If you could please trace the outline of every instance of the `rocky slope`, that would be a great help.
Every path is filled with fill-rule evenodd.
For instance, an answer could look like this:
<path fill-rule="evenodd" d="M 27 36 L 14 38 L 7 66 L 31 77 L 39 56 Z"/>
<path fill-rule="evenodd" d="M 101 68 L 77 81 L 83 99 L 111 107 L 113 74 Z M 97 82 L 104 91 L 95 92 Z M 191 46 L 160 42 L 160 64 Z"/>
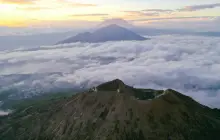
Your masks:
<path fill-rule="evenodd" d="M 0 139 L 3 140 L 215 140 L 219 139 L 220 125 L 220 111 L 216 109 L 214 110 L 204 106 L 198 103 L 189 97 L 170 89 L 166 90 L 136 89 L 125 84 L 120 80 L 116 79 L 93 88 L 87 91 L 80 93 L 69 98 L 65 98 L 48 101 L 41 104 L 32 105 L 19 110 L 8 116 L 0 118 Z"/>

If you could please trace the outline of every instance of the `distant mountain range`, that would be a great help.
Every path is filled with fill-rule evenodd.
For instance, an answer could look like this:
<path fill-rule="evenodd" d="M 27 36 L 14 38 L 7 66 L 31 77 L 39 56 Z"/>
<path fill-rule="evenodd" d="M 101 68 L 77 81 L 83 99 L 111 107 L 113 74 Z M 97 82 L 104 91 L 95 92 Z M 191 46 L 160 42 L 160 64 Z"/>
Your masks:
<path fill-rule="evenodd" d="M 61 41 L 56 44 L 61 44 L 77 42 L 81 42 L 96 43 L 100 42 L 115 41 L 135 40 L 142 41 L 147 39 L 143 37 L 123 27 L 119 26 L 115 24 L 110 24 L 112 25 L 105 26 L 99 29 L 92 33 L 88 32 L 77 34 L 79 35 L 74 36 L 62 41 Z"/>
<path fill-rule="evenodd" d="M 216 109 L 211 109 L 198 103 L 191 98 L 171 89 L 165 90 L 141 89 L 134 88 L 125 84 L 121 80 L 116 79 L 80 93 L 66 97 L 41 100 L 37 102 L 31 102 L 20 105 L 15 112 L 7 116 L 0 117 L 0 140 L 7 140 L 77 140 L 219 140 L 220 124 L 220 110 Z"/>

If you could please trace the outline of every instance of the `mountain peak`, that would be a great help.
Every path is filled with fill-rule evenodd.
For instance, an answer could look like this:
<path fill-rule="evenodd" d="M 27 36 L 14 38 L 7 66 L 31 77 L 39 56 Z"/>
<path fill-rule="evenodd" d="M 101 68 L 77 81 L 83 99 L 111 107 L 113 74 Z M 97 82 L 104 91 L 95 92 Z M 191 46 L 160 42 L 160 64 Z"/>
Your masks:
<path fill-rule="evenodd" d="M 100 27 L 104 27 L 115 24 L 120 26 L 128 28 L 132 28 L 134 26 L 132 24 L 125 20 L 120 18 L 115 18 L 111 19 L 107 19 L 105 20 L 100 24 L 98 25 L 99 29 Z"/>
<path fill-rule="evenodd" d="M 126 85 L 125 85 L 123 81 L 119 79 L 115 79 L 115 80 L 110 81 L 102 84 L 97 87 L 98 90 L 101 91 L 118 91 L 116 90 L 121 89 L 125 88 Z"/>
<path fill-rule="evenodd" d="M 115 24 L 111 24 L 105 27 L 102 28 L 124 28 L 119 25 Z"/>
<path fill-rule="evenodd" d="M 126 31 L 131 31 L 126 28 L 116 24 L 111 24 L 109 25 L 98 29 L 93 33 L 102 32 L 113 33 L 114 31 L 115 33 L 118 32 L 116 33 L 120 32 L 118 33 Z"/>
<path fill-rule="evenodd" d="M 121 41 L 136 40 L 141 41 L 146 40 L 146 38 L 139 35 L 117 24 L 110 24 L 110 25 L 100 28 L 94 32 L 92 33 L 87 32 L 85 33 L 81 33 L 75 36 L 69 38 L 65 40 L 58 43 L 56 44 L 61 44 L 77 42 L 97 43 L 101 42 L 114 41 Z"/>
<path fill-rule="evenodd" d="M 115 79 L 115 80 L 112 81 L 114 82 L 121 83 L 125 84 L 124 83 L 123 81 L 119 79 Z"/>

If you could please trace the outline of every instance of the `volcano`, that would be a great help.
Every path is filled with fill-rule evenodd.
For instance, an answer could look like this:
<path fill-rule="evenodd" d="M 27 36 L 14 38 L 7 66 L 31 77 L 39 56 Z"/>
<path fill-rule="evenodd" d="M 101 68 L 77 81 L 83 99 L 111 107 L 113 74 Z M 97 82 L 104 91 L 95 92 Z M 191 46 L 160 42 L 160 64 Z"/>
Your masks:
<path fill-rule="evenodd" d="M 97 30 L 96 31 L 92 33 L 88 32 L 77 34 L 79 35 L 74 36 L 62 41 L 61 41 L 56 44 L 62 44 L 78 42 L 95 43 L 111 41 L 126 41 L 133 40 L 142 41 L 148 39 L 146 38 L 141 36 L 123 27 L 119 26 L 115 24 L 111 24 L 113 25 L 106 26 Z"/>
<path fill-rule="evenodd" d="M 217 109 L 212 109 L 200 104 L 191 98 L 171 89 L 164 90 L 142 89 L 138 89 L 125 84 L 124 82 L 119 79 L 115 79 L 115 80 L 107 82 L 67 98 L 46 101 L 24 107 L 7 116 L 0 118 L 0 139 L 3 140 L 59 140 L 139 140 L 219 140 L 220 124 L 220 111 Z"/>

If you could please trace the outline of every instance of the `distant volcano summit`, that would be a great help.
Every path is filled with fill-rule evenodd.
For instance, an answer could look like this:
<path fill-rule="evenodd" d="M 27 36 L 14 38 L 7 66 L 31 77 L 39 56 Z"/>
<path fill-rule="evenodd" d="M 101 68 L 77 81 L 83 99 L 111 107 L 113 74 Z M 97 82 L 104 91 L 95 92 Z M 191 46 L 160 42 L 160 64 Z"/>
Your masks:
<path fill-rule="evenodd" d="M 63 44 L 68 43 L 81 42 L 96 43 L 100 42 L 115 41 L 120 41 L 135 40 L 142 41 L 148 39 L 146 38 L 141 36 L 123 27 L 119 26 L 115 24 L 110 24 L 112 25 L 105 26 L 99 29 L 92 33 L 88 32 L 77 34 L 79 35 L 74 36 L 62 41 L 61 41 L 56 44 Z"/>
<path fill-rule="evenodd" d="M 120 18 L 114 18 L 112 19 L 107 19 L 103 21 L 103 22 L 98 25 L 98 28 L 106 27 L 110 25 L 115 24 L 122 27 L 127 28 L 127 29 L 134 28 L 134 26 L 132 24 L 125 20 Z"/>

